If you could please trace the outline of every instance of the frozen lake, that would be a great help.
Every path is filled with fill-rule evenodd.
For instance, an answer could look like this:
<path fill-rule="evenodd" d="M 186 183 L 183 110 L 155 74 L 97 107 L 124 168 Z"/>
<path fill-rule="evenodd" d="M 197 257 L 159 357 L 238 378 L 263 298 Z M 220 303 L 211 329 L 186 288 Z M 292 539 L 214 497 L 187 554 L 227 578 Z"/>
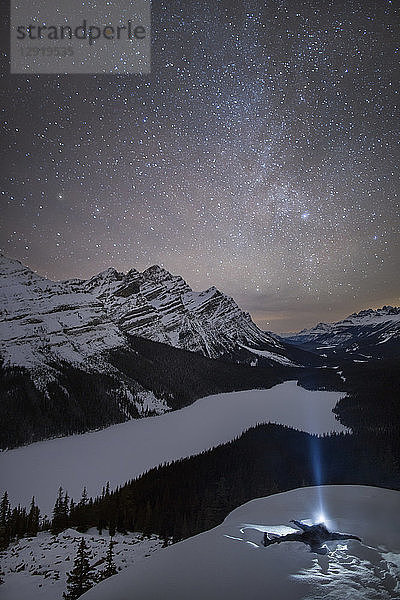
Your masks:
<path fill-rule="evenodd" d="M 289 381 L 266 390 L 253 390 L 220 394 L 206 397 L 181 410 L 154 417 L 130 421 L 109 427 L 100 431 L 39 442 L 20 448 L 0 453 L 0 474 L 1 490 L 7 490 L 12 504 L 20 503 L 28 507 L 33 494 L 42 512 L 50 516 L 60 484 L 77 501 L 80 497 L 84 485 L 89 495 L 94 496 L 101 492 L 101 488 L 109 481 L 111 489 L 162 463 L 197 454 L 205 450 L 230 441 L 252 426 L 261 423 L 272 422 L 294 427 L 307 432 L 320 434 L 346 430 L 335 418 L 332 409 L 343 394 L 339 392 L 309 391 L 297 386 L 296 381 Z"/>

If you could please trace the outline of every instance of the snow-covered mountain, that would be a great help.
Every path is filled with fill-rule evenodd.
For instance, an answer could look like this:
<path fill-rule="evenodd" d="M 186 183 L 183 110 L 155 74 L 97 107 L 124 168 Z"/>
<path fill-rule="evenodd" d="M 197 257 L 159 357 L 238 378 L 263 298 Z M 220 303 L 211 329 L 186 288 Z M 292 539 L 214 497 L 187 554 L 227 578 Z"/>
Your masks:
<path fill-rule="evenodd" d="M 194 292 L 180 276 L 173 275 L 161 267 L 155 265 L 141 272 L 132 269 L 125 274 L 109 269 L 95 276 L 88 281 L 72 281 L 72 288 L 78 292 L 90 293 L 102 302 L 108 316 L 123 332 L 164 343 L 187 350 L 201 353 L 206 356 L 213 358 L 235 354 L 248 355 L 252 353 L 255 362 L 264 362 L 268 361 L 288 365 L 293 364 L 284 345 L 267 333 L 260 330 L 252 320 L 249 313 L 242 311 L 233 299 L 213 287 L 201 292 Z"/>
<path fill-rule="evenodd" d="M 399 491 L 363 486 L 333 486 L 302 488 L 251 501 L 234 510 L 218 527 L 155 553 L 144 561 L 99 584 L 82 596 L 83 600 L 127 600 L 133 598 L 152 600 L 219 600 L 226 597 L 232 600 L 270 598 L 281 600 L 392 600 L 400 597 L 400 534 L 395 525 L 398 519 Z M 326 543 L 330 552 L 324 556 L 314 554 L 301 542 L 290 542 L 264 547 L 262 541 L 264 531 L 283 534 L 293 531 L 289 521 L 294 518 L 313 523 L 324 520 L 329 529 L 359 536 L 363 542 L 352 540 Z M 325 516 L 319 515 L 322 507 Z"/>
<path fill-rule="evenodd" d="M 74 291 L 68 282 L 53 282 L 37 274 L 17 261 L 0 255 L 0 363 L 6 375 L 2 391 L 13 404 L 11 411 L 21 410 L 21 403 L 29 406 L 36 402 L 34 389 L 30 389 L 28 379 L 32 382 L 34 388 L 47 398 L 49 411 L 51 407 L 50 399 L 56 395 L 64 404 L 63 410 L 68 412 L 66 398 L 73 404 L 78 400 L 67 383 L 72 384 L 75 375 L 89 373 L 98 375 L 98 381 L 106 373 L 108 377 L 104 402 L 110 405 L 109 414 L 102 417 L 107 422 L 118 422 L 132 416 L 139 416 L 150 411 L 161 413 L 169 409 L 168 405 L 134 380 L 123 375 L 108 359 L 108 353 L 126 348 L 126 338 L 116 324 L 108 317 L 103 305 L 94 295 L 84 291 Z M 22 421 L 27 415 L 19 414 L 18 418 Z M 88 388 L 95 394 L 95 389 L 89 383 Z M 103 423 L 100 413 L 98 422 L 95 426 Z M 4 390 L 4 384 L 10 386 L 10 391 Z M 97 407 L 101 413 L 101 404 Z M 15 367 L 23 367 L 18 371 Z"/>
<path fill-rule="evenodd" d="M 47 365 L 52 361 L 64 361 L 75 364 L 97 365 L 99 353 L 124 346 L 125 342 L 123 334 L 107 315 L 103 305 L 96 297 L 85 291 L 74 291 L 68 283 L 51 281 L 37 274 L 17 261 L 0 256 L 0 355 L 6 365 L 17 365 L 34 369 Z"/>
<path fill-rule="evenodd" d="M 366 360 L 373 358 L 396 356 L 400 355 L 400 307 L 385 306 L 376 310 L 370 309 L 354 313 L 345 319 L 335 323 L 320 323 L 314 327 L 280 338 L 287 342 L 311 351 L 317 352 L 321 355 L 331 356 L 344 354 L 355 360 Z"/>
<path fill-rule="evenodd" d="M 234 300 L 213 287 L 201 292 L 194 292 L 182 278 L 171 274 L 159 266 L 150 267 L 141 273 L 133 269 L 124 275 L 111 268 L 87 280 L 71 280 L 63 282 L 53 282 L 33 272 L 18 261 L 0 255 L 0 354 L 5 364 L 36 368 L 53 361 L 61 360 L 75 364 L 97 366 L 102 353 L 108 350 L 126 347 L 126 334 L 138 336 L 215 358 L 234 354 L 253 357 L 255 363 L 292 365 L 293 350 L 256 326 L 248 313 L 241 310 Z"/>
<path fill-rule="evenodd" d="M 9 447 L 62 434 L 82 432 L 150 414 L 159 414 L 189 404 L 199 397 L 218 392 L 269 386 L 282 380 L 281 367 L 315 362 L 312 354 L 285 344 L 260 330 L 232 299 L 214 288 L 201 292 L 193 292 L 181 277 L 172 275 L 160 267 L 151 267 L 142 273 L 132 270 L 125 274 L 110 269 L 88 280 L 50 281 L 15 260 L 0 255 L 0 418 L 7 423 L 0 434 L 0 447 Z M 255 366 L 279 367 L 279 371 L 251 369 Z M 236 362 L 250 367 L 238 368 Z M 217 362 L 218 356 L 226 360 Z"/>

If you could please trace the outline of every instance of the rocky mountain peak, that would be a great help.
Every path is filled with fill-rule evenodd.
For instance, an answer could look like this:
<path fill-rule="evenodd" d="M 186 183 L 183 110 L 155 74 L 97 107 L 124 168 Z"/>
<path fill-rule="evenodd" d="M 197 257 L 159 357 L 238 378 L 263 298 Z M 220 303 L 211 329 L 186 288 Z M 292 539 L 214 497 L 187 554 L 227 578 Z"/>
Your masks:
<path fill-rule="evenodd" d="M 400 307 L 395 307 L 386 305 L 381 308 L 375 309 L 366 309 L 352 314 L 349 318 L 357 318 L 372 317 L 374 316 L 379 317 L 399 315 L 400 313 Z"/>
<path fill-rule="evenodd" d="M 143 271 L 141 275 L 146 280 L 150 279 L 155 282 L 159 282 L 175 280 L 184 280 L 179 276 L 173 275 L 168 271 L 164 268 L 157 265 L 152 265 Z"/>
<path fill-rule="evenodd" d="M 53 282 L 37 275 L 16 261 L 11 261 L 3 257 L 4 288 L 9 296 L 13 278 L 10 274 L 17 270 L 19 283 L 13 299 L 7 302 L 7 318 L 13 325 L 3 329 L 4 336 L 0 343 L 1 348 L 7 353 L 7 344 L 14 346 L 15 352 L 10 362 L 36 364 L 44 350 L 51 356 L 53 351 L 63 359 L 79 362 L 81 354 L 87 357 L 112 347 L 123 346 L 126 334 L 145 338 L 215 358 L 237 352 L 248 357 L 253 348 L 257 350 L 257 361 L 265 359 L 282 363 L 285 351 L 284 347 L 269 334 L 260 330 L 255 324 L 248 313 L 240 309 L 234 300 L 213 286 L 204 291 L 196 292 L 178 275 L 173 275 L 160 265 L 153 265 L 142 272 L 132 269 L 125 274 L 111 267 L 87 280 L 76 279 L 65 282 Z"/>

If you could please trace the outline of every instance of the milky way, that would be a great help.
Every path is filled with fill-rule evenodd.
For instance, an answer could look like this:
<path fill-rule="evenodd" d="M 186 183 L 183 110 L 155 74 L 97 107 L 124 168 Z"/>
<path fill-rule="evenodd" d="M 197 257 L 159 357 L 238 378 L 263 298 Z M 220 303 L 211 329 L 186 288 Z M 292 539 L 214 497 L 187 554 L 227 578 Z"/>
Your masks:
<path fill-rule="evenodd" d="M 2 116 L 6 145 L 2 157 L 1 250 L 51 278 L 88 277 L 110 266 L 124 270 L 158 264 L 183 276 L 195 290 L 215 285 L 231 295 L 265 328 L 284 331 L 343 316 L 357 309 L 398 302 L 398 199 L 396 77 L 397 14 L 392 2 L 312 1 L 260 1 L 170 0 L 152 3 L 152 70 L 150 75 L 2 75 L 6 96 Z"/>

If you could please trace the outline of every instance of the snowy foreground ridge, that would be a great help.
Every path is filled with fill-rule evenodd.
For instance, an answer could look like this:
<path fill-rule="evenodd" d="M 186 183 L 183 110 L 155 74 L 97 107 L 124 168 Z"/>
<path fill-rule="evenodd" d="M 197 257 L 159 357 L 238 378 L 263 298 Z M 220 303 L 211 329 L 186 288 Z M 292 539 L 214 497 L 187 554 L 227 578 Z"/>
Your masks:
<path fill-rule="evenodd" d="M 398 517 L 400 505 L 400 492 L 365 486 L 323 486 L 298 489 L 249 502 L 234 510 L 219 527 L 155 553 L 146 560 L 101 583 L 82 596 L 83 600 L 287 600 L 387 600 L 400 598 L 400 532 Z M 291 531 L 289 524 L 291 518 L 315 520 L 320 507 L 320 497 L 328 520 L 327 525 L 335 530 L 359 535 L 363 541 L 333 542 L 328 543 L 330 551 L 326 557 L 310 553 L 305 545 L 297 542 L 285 543 L 264 548 L 261 544 L 264 530 L 285 533 Z"/>
<path fill-rule="evenodd" d="M 332 431 L 344 431 L 343 426 L 335 419 L 332 409 L 343 394 L 335 392 L 306 390 L 296 385 L 296 381 L 289 381 L 269 389 L 227 393 L 206 397 L 181 410 L 159 416 L 129 421 L 100 431 L 39 442 L 23 447 L 0 453 L 0 474 L 1 488 L 7 490 L 11 503 L 28 506 L 33 495 L 42 512 L 50 516 L 60 484 L 74 499 L 79 499 L 85 485 L 90 496 L 98 495 L 108 480 L 112 489 L 160 464 L 196 454 L 233 439 L 249 428 L 259 423 L 272 422 L 294 427 L 308 432 L 321 434 Z"/>

